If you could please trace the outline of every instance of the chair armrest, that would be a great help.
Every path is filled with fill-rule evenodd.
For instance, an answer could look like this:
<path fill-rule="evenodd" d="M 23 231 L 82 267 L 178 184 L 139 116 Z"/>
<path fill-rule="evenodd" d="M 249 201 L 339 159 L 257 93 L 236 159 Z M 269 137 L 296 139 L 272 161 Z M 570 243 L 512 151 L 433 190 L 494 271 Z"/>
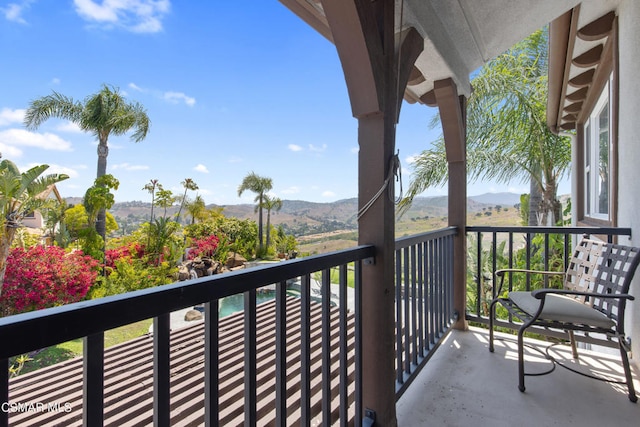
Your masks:
<path fill-rule="evenodd" d="M 557 289 L 539 289 L 532 291 L 532 296 L 538 299 L 544 299 L 547 294 L 573 295 L 578 296 L 585 296 L 597 298 L 620 299 L 634 300 L 636 298 L 629 294 L 606 294 L 591 292 L 577 291 L 573 290 Z"/>
<path fill-rule="evenodd" d="M 509 269 L 500 269 L 495 271 L 495 275 L 500 278 L 498 288 L 495 295 L 499 296 L 502 292 L 502 290 L 506 273 L 515 273 L 536 274 L 540 274 L 548 276 L 557 276 L 561 275 L 564 276 L 566 272 L 546 271 L 531 270 L 523 269 L 519 269 L 511 268 Z"/>

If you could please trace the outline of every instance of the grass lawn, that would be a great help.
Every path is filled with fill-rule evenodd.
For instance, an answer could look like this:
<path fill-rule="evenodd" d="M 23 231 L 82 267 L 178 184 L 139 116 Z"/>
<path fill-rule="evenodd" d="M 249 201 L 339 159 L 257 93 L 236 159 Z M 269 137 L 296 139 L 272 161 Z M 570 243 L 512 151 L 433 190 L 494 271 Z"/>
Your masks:
<path fill-rule="evenodd" d="M 27 373 L 82 355 L 83 339 L 76 339 L 47 348 L 32 356 L 32 360 L 26 362 L 20 373 Z M 105 332 L 105 348 L 136 338 L 148 333 L 149 327 L 152 323 L 152 318 L 110 330 Z M 13 362 L 13 358 L 9 363 Z"/>

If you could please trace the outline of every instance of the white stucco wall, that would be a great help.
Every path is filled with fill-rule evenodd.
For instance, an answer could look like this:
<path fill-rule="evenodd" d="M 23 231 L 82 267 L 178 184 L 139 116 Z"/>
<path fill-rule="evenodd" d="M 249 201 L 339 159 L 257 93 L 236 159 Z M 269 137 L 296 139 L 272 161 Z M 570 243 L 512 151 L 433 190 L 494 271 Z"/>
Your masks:
<path fill-rule="evenodd" d="M 624 0 L 618 9 L 619 25 L 619 77 L 620 81 L 619 100 L 619 181 L 618 223 L 620 227 L 632 227 L 632 241 L 633 246 L 640 246 L 640 175 L 639 171 L 640 159 L 640 2 L 636 0 Z M 636 276 L 630 293 L 637 298 L 631 305 L 627 318 L 626 328 L 632 339 L 634 359 L 633 363 L 640 368 L 640 271 Z M 626 239 L 621 242 L 625 243 Z"/>

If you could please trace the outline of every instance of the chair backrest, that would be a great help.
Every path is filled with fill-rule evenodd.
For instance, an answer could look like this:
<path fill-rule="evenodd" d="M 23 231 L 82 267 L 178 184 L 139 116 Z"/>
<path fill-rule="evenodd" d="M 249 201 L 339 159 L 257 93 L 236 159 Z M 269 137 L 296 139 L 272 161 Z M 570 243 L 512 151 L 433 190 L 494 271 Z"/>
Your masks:
<path fill-rule="evenodd" d="M 614 244 L 588 239 L 583 239 L 578 245 L 570 262 L 565 279 L 565 289 L 606 294 L 628 294 L 632 279 L 640 261 L 640 248 Z M 578 297 L 583 302 L 589 305 L 613 319 L 620 325 L 620 320 L 623 320 L 626 299 L 592 298 Z"/>

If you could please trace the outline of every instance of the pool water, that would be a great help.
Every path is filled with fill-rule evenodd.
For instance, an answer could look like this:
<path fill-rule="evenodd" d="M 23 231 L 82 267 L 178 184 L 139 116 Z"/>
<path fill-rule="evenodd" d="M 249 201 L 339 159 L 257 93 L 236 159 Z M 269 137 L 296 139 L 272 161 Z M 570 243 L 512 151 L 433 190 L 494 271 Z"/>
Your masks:
<path fill-rule="evenodd" d="M 244 294 L 237 294 L 221 299 L 219 302 L 219 318 L 221 318 L 240 311 L 244 310 Z M 269 301 L 275 298 L 275 291 L 271 290 L 261 290 L 256 293 L 256 303 L 259 304 Z"/>

